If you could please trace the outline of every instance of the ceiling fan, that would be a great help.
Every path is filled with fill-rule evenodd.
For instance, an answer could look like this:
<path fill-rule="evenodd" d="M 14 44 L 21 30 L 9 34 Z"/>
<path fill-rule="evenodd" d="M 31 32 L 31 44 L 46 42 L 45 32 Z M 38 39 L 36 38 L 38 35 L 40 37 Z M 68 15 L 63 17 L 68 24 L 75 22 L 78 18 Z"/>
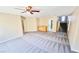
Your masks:
<path fill-rule="evenodd" d="M 21 9 L 17 8 L 15 9 L 22 10 L 23 10 L 22 14 L 23 13 L 29 12 L 30 14 L 34 14 L 34 12 L 41 12 L 38 10 L 33 9 L 33 7 L 32 6 L 28 6 L 26 7 L 24 8 L 26 9 Z"/>

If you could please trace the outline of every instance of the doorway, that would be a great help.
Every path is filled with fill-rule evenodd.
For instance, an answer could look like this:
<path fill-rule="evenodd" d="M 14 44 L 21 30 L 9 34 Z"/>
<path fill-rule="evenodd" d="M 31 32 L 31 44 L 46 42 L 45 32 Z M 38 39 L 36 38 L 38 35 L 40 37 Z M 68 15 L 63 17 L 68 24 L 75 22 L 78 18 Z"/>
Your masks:
<path fill-rule="evenodd" d="M 59 32 L 63 32 L 67 33 L 68 27 L 68 16 L 60 16 L 59 19 L 59 21 L 58 21 L 60 25 L 59 28 Z"/>
<path fill-rule="evenodd" d="M 62 32 L 66 32 L 67 34 L 67 27 L 68 29 L 67 23 L 60 23 L 60 26 L 59 31 Z"/>

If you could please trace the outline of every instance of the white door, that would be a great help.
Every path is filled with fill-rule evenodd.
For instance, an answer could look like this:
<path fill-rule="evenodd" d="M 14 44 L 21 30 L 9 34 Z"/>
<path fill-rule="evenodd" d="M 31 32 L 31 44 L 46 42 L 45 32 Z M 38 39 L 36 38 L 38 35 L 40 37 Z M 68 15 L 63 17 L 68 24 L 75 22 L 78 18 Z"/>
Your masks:
<path fill-rule="evenodd" d="M 53 23 L 52 25 L 53 21 L 54 20 L 49 20 L 48 23 L 48 31 L 52 31 L 52 29 Z"/>

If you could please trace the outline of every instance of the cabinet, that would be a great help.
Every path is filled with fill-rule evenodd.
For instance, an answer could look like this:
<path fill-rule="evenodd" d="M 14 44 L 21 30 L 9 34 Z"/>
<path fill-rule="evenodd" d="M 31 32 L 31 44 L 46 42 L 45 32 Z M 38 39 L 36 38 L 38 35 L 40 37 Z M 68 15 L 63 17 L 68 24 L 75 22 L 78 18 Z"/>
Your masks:
<path fill-rule="evenodd" d="M 47 32 L 47 26 L 38 26 L 38 31 L 45 32 Z"/>

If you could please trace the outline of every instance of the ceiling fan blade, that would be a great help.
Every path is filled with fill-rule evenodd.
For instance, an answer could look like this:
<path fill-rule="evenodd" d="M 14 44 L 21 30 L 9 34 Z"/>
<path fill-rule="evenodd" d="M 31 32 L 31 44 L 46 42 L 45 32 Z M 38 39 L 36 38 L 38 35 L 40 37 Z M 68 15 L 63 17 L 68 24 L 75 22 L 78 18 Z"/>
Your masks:
<path fill-rule="evenodd" d="M 23 10 L 25 9 L 16 8 L 15 9 L 19 10 Z"/>
<path fill-rule="evenodd" d="M 22 12 L 20 13 L 24 13 L 26 12 Z"/>
<path fill-rule="evenodd" d="M 26 13 L 26 11 L 22 12 L 20 13 Z"/>
<path fill-rule="evenodd" d="M 33 12 L 41 12 L 38 10 L 30 10 Z"/>
<path fill-rule="evenodd" d="M 30 14 L 33 14 L 33 12 L 30 12 Z"/>

